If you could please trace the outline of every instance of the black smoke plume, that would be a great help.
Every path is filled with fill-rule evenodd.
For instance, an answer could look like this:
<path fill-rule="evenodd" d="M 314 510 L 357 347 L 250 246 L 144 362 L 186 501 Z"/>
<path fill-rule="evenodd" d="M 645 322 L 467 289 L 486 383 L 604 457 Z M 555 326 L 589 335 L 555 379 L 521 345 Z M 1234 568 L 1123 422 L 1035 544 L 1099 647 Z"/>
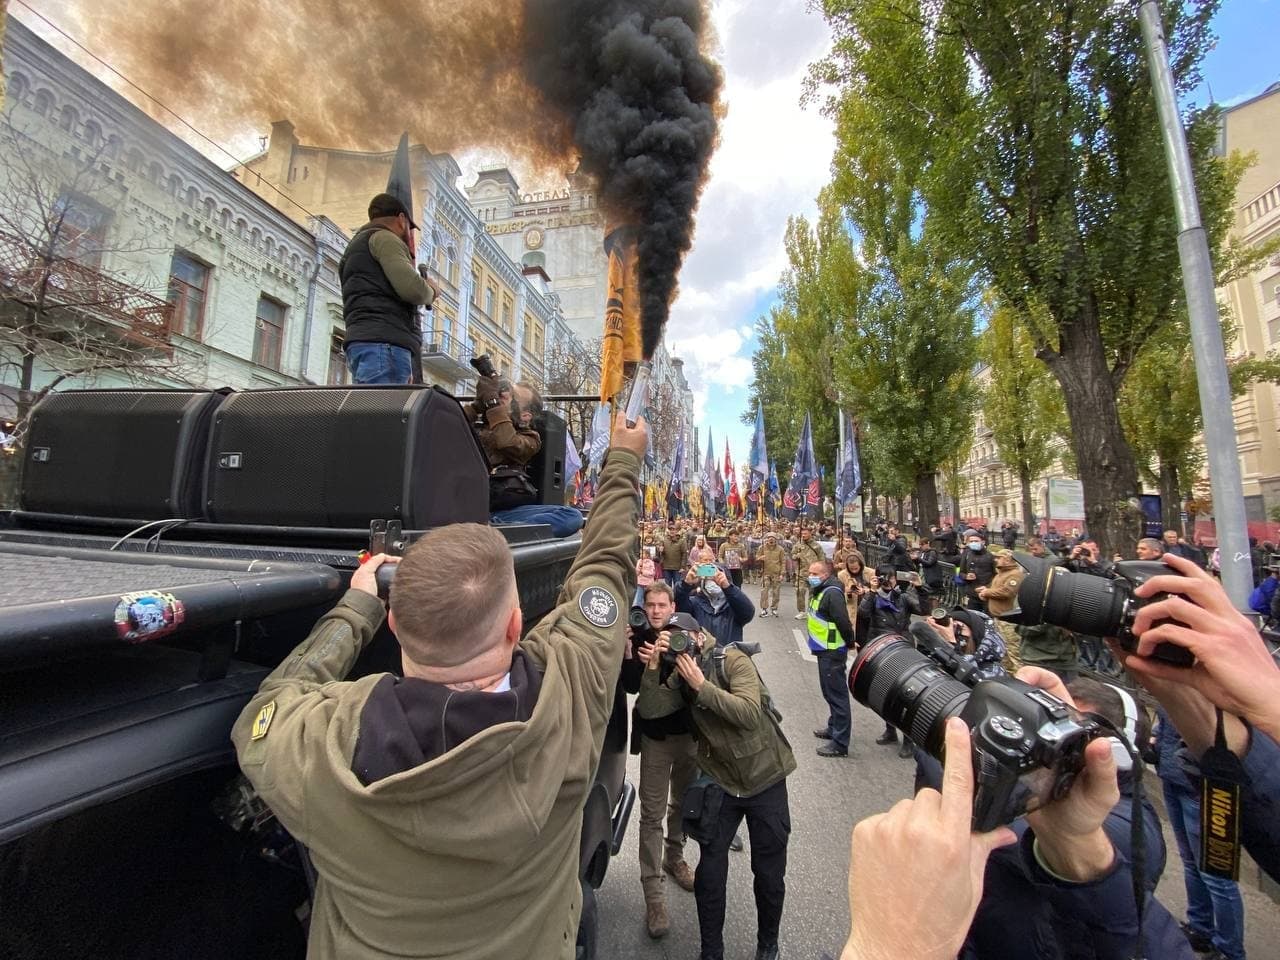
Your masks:
<path fill-rule="evenodd" d="M 576 165 L 595 180 L 602 208 L 615 222 L 637 228 L 645 356 L 657 348 L 676 288 L 676 275 L 691 243 L 694 213 L 717 137 L 722 73 L 708 53 L 713 41 L 706 0 L 274 0 L 69 0 L 94 49 L 207 132 L 225 139 L 288 117 L 304 141 L 336 148 L 386 150 L 403 130 L 435 152 L 490 146 L 504 150 L 525 173 L 562 175 Z M 166 123 L 171 119 L 127 89 L 122 91 Z"/>
<path fill-rule="evenodd" d="M 717 139 L 722 72 L 704 50 L 709 38 L 706 6 L 695 0 L 526 0 L 525 50 L 529 79 L 550 106 L 568 118 L 583 170 L 596 181 L 603 207 L 617 219 L 637 230 L 643 354 L 650 358 L 660 341 L 676 290 L 676 276 L 692 241 L 695 210 Z"/>

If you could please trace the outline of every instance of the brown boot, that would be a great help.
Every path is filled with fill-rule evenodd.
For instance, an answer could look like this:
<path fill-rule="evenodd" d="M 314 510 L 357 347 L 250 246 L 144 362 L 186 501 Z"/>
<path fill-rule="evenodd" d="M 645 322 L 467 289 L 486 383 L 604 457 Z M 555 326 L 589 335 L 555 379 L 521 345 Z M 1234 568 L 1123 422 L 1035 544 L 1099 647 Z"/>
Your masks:
<path fill-rule="evenodd" d="M 693 891 L 695 878 L 693 870 L 685 860 L 681 859 L 674 862 L 664 862 L 664 871 L 670 875 L 678 886 L 687 891 Z"/>
<path fill-rule="evenodd" d="M 647 902 L 646 917 L 647 934 L 654 939 L 659 939 L 667 935 L 669 931 L 669 917 L 664 900 L 651 900 Z"/>

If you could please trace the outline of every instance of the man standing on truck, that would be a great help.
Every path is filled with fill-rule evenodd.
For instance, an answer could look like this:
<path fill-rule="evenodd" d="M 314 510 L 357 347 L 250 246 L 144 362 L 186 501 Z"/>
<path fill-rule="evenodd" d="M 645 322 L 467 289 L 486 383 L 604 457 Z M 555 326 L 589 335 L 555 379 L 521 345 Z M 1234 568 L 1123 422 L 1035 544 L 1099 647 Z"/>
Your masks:
<path fill-rule="evenodd" d="M 403 384 L 412 382 L 416 362 L 422 348 L 416 308 L 420 305 L 430 307 L 440 290 L 426 275 L 426 265 L 416 269 L 410 255 L 411 231 L 417 228 L 403 202 L 387 192 L 374 196 L 368 208 L 369 222 L 355 232 L 339 263 L 345 329 L 345 352 L 353 381 L 358 384 Z"/>
<path fill-rule="evenodd" d="M 637 474 L 648 443 L 644 421 L 629 429 L 619 415 L 584 539 L 559 598 L 559 605 L 521 640 L 523 626 L 512 556 L 504 538 L 491 527 L 461 523 L 432 530 L 407 551 L 396 572 L 387 624 L 401 644 L 404 677 L 378 673 L 349 683 L 343 680 L 384 619 L 374 577 L 381 555 L 361 566 L 346 594 L 296 650 L 267 678 L 231 733 L 243 771 L 286 828 L 309 849 L 318 874 L 307 955 L 311 958 L 398 958 L 429 955 L 480 960 L 573 957 L 582 903 L 578 864 L 583 810 L 597 767 L 617 685 L 635 551 Z"/>

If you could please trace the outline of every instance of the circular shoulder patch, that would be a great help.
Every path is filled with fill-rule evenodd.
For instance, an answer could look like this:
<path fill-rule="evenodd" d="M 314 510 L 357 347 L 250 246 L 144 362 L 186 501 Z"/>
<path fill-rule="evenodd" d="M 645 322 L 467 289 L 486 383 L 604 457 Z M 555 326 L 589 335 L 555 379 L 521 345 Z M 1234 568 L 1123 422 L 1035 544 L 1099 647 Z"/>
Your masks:
<path fill-rule="evenodd" d="M 619 614 L 619 606 L 614 597 L 606 589 L 599 587 L 588 587 L 579 595 L 578 602 L 580 610 L 586 619 L 595 626 L 603 628 L 611 627 L 618 622 Z"/>

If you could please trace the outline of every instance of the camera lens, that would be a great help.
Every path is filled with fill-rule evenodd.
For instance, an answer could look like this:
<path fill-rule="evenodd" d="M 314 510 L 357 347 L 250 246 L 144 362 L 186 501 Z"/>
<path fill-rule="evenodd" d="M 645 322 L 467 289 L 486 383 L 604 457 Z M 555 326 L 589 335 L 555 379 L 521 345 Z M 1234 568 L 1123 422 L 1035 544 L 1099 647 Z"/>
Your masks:
<path fill-rule="evenodd" d="M 685 652 L 689 649 L 690 643 L 690 638 L 688 634 L 683 632 L 675 632 L 670 635 L 668 642 L 668 649 L 674 655 Z"/>
<path fill-rule="evenodd" d="M 954 679 L 927 656 L 916 650 L 910 640 L 898 635 L 886 635 L 870 643 L 857 658 L 849 676 L 849 687 L 856 700 L 908 734 L 913 741 L 934 756 L 941 757 L 946 720 L 960 713 L 970 695 L 970 688 Z"/>
<path fill-rule="evenodd" d="M 648 617 L 643 607 L 632 607 L 628 614 L 628 624 L 634 630 L 646 630 L 649 626 Z"/>
<path fill-rule="evenodd" d="M 1118 635 L 1123 624 L 1126 600 L 1130 594 L 1124 581 L 1080 573 L 1073 573 L 1060 567 L 1040 562 L 1027 566 L 1027 575 L 1018 592 L 1018 603 L 1021 613 L 1016 620 L 1023 624 L 1049 623 L 1086 636 L 1104 637 Z"/>

